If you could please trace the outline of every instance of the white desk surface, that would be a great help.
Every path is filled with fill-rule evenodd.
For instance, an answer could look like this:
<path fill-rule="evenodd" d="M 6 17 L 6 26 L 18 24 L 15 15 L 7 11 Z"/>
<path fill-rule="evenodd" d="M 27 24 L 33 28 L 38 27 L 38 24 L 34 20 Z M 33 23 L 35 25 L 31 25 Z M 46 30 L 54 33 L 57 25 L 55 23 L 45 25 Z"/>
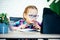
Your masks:
<path fill-rule="evenodd" d="M 21 32 L 17 31 L 15 32 L 10 32 L 7 34 L 0 34 L 0 38 L 60 38 L 60 35 L 58 34 L 42 34 L 39 32 Z"/>

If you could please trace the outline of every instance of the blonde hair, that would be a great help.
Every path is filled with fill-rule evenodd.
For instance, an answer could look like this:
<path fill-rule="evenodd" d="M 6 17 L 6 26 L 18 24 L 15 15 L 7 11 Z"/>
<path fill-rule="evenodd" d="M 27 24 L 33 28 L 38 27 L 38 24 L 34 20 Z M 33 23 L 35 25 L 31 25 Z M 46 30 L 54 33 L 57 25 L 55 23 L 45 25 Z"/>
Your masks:
<path fill-rule="evenodd" d="M 37 7 L 32 5 L 28 6 L 27 6 L 24 11 L 23 16 L 23 17 L 26 21 L 26 18 L 24 16 L 25 13 L 26 15 L 29 8 L 36 9 L 38 11 Z"/>

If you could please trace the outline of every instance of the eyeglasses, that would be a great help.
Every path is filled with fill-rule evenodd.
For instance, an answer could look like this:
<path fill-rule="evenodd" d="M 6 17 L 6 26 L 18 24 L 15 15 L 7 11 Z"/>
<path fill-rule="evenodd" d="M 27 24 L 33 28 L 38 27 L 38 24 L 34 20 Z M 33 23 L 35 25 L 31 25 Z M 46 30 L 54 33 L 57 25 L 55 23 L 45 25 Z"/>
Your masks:
<path fill-rule="evenodd" d="M 29 15 L 30 18 L 36 18 L 40 15 Z"/>

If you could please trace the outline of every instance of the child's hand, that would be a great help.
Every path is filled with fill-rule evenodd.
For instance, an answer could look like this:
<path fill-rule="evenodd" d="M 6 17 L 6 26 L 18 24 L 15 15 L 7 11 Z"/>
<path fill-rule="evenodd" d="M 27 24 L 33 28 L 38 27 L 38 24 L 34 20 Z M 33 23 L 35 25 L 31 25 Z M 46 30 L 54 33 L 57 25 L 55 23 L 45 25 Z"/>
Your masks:
<path fill-rule="evenodd" d="M 41 27 L 39 26 L 37 21 L 33 20 L 33 24 L 34 28 L 39 29 L 41 29 Z"/>
<path fill-rule="evenodd" d="M 26 27 L 27 26 L 23 24 L 21 25 L 17 26 L 19 27 L 13 26 L 11 26 L 12 31 L 16 31 L 20 29 L 25 29 Z"/>
<path fill-rule="evenodd" d="M 16 31 L 18 28 L 19 27 L 12 26 L 10 27 L 12 31 Z"/>

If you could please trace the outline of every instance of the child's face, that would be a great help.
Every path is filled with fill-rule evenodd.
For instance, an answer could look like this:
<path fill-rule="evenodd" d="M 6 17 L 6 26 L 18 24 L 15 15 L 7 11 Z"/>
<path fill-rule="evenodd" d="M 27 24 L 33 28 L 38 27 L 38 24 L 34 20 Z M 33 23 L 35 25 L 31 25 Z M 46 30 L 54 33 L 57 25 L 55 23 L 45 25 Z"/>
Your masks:
<path fill-rule="evenodd" d="M 34 23 L 34 21 L 36 21 L 38 11 L 35 9 L 29 8 L 26 15 L 26 21 L 29 23 Z"/>

